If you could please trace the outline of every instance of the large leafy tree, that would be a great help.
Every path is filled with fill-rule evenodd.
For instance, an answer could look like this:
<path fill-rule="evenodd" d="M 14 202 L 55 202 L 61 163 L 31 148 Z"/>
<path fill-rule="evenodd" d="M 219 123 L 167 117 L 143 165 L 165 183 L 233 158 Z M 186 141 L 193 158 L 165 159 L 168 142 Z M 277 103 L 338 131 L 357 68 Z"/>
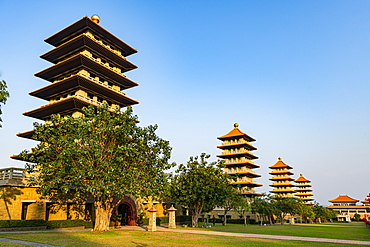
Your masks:
<path fill-rule="evenodd" d="M 233 209 L 236 211 L 243 217 L 244 221 L 244 225 L 245 227 L 248 223 L 247 222 L 247 212 L 250 212 L 251 210 L 251 205 L 250 200 L 249 198 L 242 195 L 239 198 L 239 200 L 235 201 L 233 205 Z"/>
<path fill-rule="evenodd" d="M 7 90 L 7 86 L 5 81 L 4 80 L 0 80 L 0 115 L 2 114 L 1 105 L 6 103 L 6 102 L 10 95 L 8 91 Z M 2 127 L 1 123 L 2 121 L 1 116 L 0 118 L 0 127 Z"/>
<path fill-rule="evenodd" d="M 92 198 L 94 202 L 95 222 L 94 231 L 107 231 L 109 227 L 109 221 L 113 210 L 117 202 L 116 198 L 122 198 L 128 194 L 138 197 L 146 197 L 160 194 L 168 179 L 164 171 L 172 167 L 168 163 L 170 156 L 171 149 L 168 141 L 163 140 L 156 135 L 157 126 L 140 127 L 130 107 L 123 112 L 110 112 L 106 106 L 97 108 L 91 106 L 82 109 L 83 117 L 75 118 L 68 116 L 53 115 L 49 124 L 34 123 L 34 139 L 41 141 L 31 152 L 25 151 L 21 154 L 22 158 L 32 162 L 27 164 L 29 169 L 39 175 L 33 184 L 40 186 L 39 192 L 44 196 L 63 201 L 70 199 L 83 201 Z"/>
<path fill-rule="evenodd" d="M 211 208 L 222 205 L 228 196 L 229 188 L 230 187 L 228 177 L 223 173 L 222 169 L 216 166 L 217 162 L 208 163 L 207 159 L 211 156 L 202 153 L 199 157 L 190 157 L 186 165 L 182 164 L 178 166 L 176 173 L 172 179 L 170 195 L 172 199 L 181 205 L 189 208 L 192 216 L 192 226 L 195 227 L 198 225 L 198 219 L 204 207 Z"/>

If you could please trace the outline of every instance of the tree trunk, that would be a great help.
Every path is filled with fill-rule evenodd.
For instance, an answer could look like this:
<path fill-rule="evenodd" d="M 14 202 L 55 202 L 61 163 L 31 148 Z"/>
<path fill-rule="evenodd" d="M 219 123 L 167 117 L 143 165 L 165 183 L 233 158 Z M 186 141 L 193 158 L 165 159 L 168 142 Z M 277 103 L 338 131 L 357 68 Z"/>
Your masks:
<path fill-rule="evenodd" d="M 201 210 L 191 210 L 192 214 L 192 227 L 198 227 L 198 221 L 200 214 Z"/>
<path fill-rule="evenodd" d="M 226 227 L 226 215 L 228 211 L 226 208 L 224 211 L 224 219 L 222 223 L 224 227 L 225 225 Z"/>
<path fill-rule="evenodd" d="M 285 216 L 282 212 L 280 216 L 281 220 L 281 225 L 284 225 L 284 216 Z"/>
<path fill-rule="evenodd" d="M 95 213 L 95 223 L 93 231 L 96 232 L 104 232 L 109 231 L 109 227 L 110 219 L 112 213 L 112 209 L 110 201 L 101 201 L 97 200 L 99 201 L 94 201 Z"/>
<path fill-rule="evenodd" d="M 244 226 L 247 226 L 247 218 L 245 214 L 244 217 Z"/>
<path fill-rule="evenodd" d="M 272 216 L 270 214 L 269 219 L 270 225 L 274 225 L 272 223 Z"/>

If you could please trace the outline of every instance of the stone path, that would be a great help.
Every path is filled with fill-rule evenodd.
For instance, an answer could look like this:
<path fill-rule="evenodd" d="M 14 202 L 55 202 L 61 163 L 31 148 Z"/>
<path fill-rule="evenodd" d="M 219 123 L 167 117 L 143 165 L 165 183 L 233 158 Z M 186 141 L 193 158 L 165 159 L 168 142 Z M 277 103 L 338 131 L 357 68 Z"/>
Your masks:
<path fill-rule="evenodd" d="M 187 229 L 188 230 L 180 229 L 170 229 L 163 227 L 158 227 L 157 230 L 160 231 L 197 234 L 211 235 L 228 236 L 242 237 L 255 238 L 269 239 L 286 240 L 307 241 L 312 242 L 335 243 L 342 244 L 363 245 L 370 245 L 370 241 L 345 240 L 337 239 L 319 238 L 307 237 L 287 236 L 273 235 L 259 234 L 237 233 L 224 232 L 212 231 L 207 231 Z M 61 246 L 45 244 L 27 241 L 4 238 L 0 237 L 0 241 L 9 242 L 17 244 L 21 244 L 30 246 L 51 247 L 61 247 Z M 120 229 L 111 229 L 114 230 L 136 230 L 145 231 L 148 229 L 144 227 L 132 226 L 126 226 Z M 80 231 L 82 230 L 45 230 L 43 231 L 27 231 L 27 233 L 34 232 L 63 232 Z M 19 232 L 14 232 L 14 231 L 10 233 L 25 233 L 25 231 Z M 91 231 L 88 228 L 82 231 Z"/>

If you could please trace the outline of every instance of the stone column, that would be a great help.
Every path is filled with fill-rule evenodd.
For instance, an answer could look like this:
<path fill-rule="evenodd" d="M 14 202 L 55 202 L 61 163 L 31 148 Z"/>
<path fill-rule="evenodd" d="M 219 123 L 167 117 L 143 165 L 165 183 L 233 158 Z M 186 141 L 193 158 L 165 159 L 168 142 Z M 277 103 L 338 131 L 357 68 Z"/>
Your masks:
<path fill-rule="evenodd" d="M 178 210 L 176 209 L 172 206 L 170 206 L 172 207 L 168 209 L 169 213 L 169 221 L 168 228 L 176 228 L 175 212 Z"/>
<path fill-rule="evenodd" d="M 148 210 L 149 214 L 149 220 L 148 231 L 154 231 L 158 230 L 156 228 L 156 214 L 157 210 L 156 209 L 152 207 L 152 208 Z"/>

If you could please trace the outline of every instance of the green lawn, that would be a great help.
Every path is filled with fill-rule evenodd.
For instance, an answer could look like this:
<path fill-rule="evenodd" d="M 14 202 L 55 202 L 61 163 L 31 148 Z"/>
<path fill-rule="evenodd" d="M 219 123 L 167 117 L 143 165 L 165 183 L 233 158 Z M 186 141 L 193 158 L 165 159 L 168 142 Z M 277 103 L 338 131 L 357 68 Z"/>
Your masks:
<path fill-rule="evenodd" d="M 370 241 L 370 229 L 365 227 L 365 224 L 362 222 L 354 222 L 350 223 L 339 223 L 317 224 L 299 224 L 291 225 L 287 224 L 283 225 L 268 225 L 264 226 L 254 225 L 243 226 L 234 224 L 229 224 L 225 226 L 220 226 L 222 225 L 217 223 L 215 227 L 207 228 L 201 228 L 205 230 L 242 233 L 265 234 L 274 235 L 295 236 L 308 237 L 329 238 L 334 239 L 357 240 Z"/>
<path fill-rule="evenodd" d="M 64 246 L 138 246 L 142 247 L 147 246 L 225 246 L 301 246 L 352 246 L 350 245 L 299 241 L 291 241 L 236 237 L 193 234 L 169 232 L 162 232 L 159 227 L 157 232 L 136 231 L 130 230 L 113 231 L 105 233 L 93 233 L 89 231 L 70 232 L 22 233 L 0 233 L 0 237 L 10 238 Z M 337 224 L 305 225 L 290 225 L 258 226 L 254 225 L 246 226 L 236 225 L 218 226 L 207 229 L 201 228 L 195 228 L 198 230 L 208 230 L 228 232 L 249 233 L 279 235 L 318 237 L 359 240 L 370 240 L 370 229 L 365 227 L 364 224 L 350 223 L 352 224 Z M 15 245 L 0 241 L 0 246 L 21 246 Z M 193 228 L 180 228 L 183 229 L 195 229 Z"/>
<path fill-rule="evenodd" d="M 260 247 L 283 246 L 334 246 L 351 246 L 349 245 L 296 241 L 289 241 L 262 239 L 205 235 L 192 234 L 168 232 L 159 232 L 128 231 L 125 230 L 121 231 L 114 231 L 106 233 L 76 232 L 66 233 L 58 232 L 60 233 L 33 233 L 11 234 L 0 234 L 0 237 L 5 237 L 51 244 L 63 246 L 138 246 L 142 247 L 147 246 L 166 246 L 173 247 L 190 246 L 194 247 L 219 246 L 251 246 Z M 4 242 L 0 242 L 0 246 L 21 246 L 19 245 L 14 245 Z"/>

